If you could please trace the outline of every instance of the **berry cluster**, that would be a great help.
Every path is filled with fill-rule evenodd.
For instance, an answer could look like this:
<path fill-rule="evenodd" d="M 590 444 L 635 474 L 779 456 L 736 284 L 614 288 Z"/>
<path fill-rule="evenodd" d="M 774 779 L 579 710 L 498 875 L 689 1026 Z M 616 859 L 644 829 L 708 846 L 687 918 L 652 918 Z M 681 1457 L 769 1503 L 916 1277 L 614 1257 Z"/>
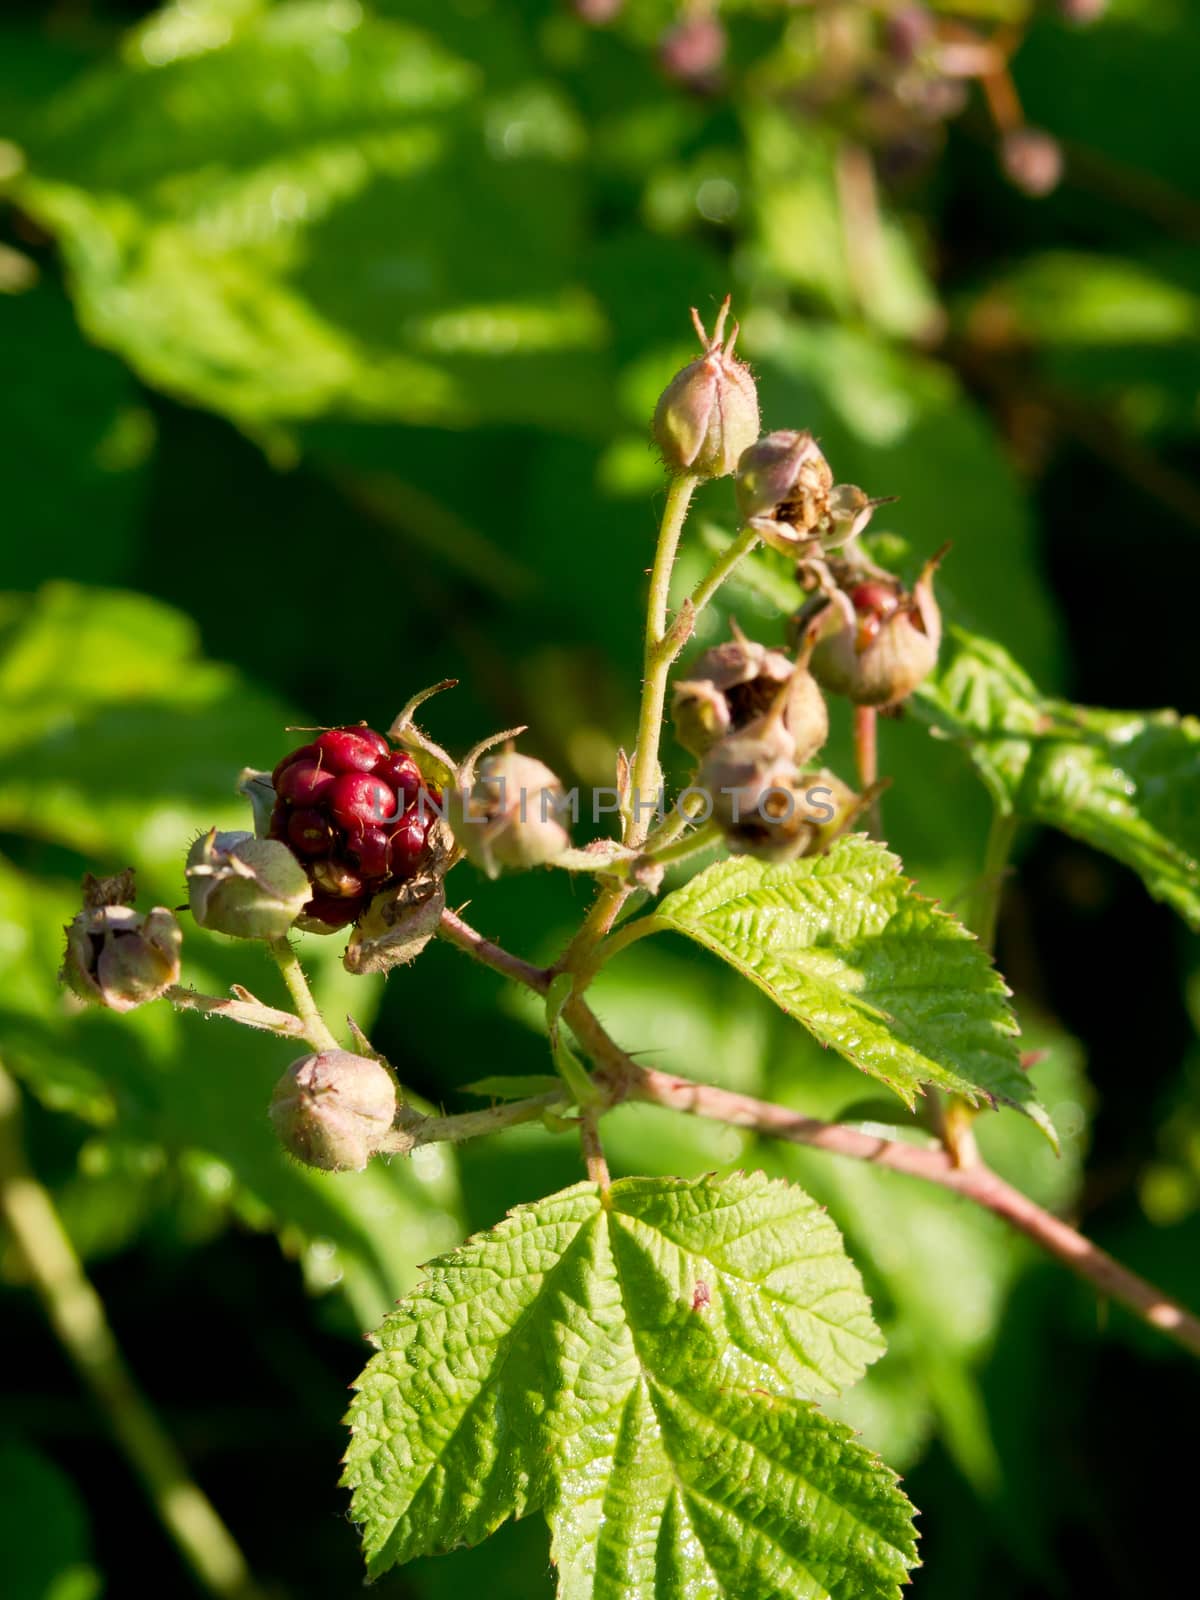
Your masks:
<path fill-rule="evenodd" d="M 285 757 L 272 773 L 276 798 L 268 835 L 287 844 L 304 866 L 314 891 L 303 914 L 336 929 L 354 922 L 371 898 L 391 881 L 412 878 L 425 861 L 428 835 L 442 796 L 427 786 L 415 761 L 407 752 L 393 750 L 381 735 L 363 725 L 329 730 Z"/>

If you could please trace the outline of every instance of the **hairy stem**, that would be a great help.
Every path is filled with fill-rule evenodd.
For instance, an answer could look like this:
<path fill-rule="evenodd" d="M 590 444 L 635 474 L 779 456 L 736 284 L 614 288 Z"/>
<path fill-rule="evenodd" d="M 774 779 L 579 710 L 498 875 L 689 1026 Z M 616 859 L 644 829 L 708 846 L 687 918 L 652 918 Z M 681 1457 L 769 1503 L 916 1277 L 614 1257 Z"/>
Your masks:
<path fill-rule="evenodd" d="M 288 1037 L 306 1038 L 305 1022 L 291 1013 L 267 1006 L 251 998 L 224 999 L 200 993 L 180 985 L 172 985 L 163 995 L 178 1009 L 197 1011 L 208 1016 L 218 1016 L 237 1023 Z"/>
<path fill-rule="evenodd" d="M 443 911 L 438 929 L 438 935 L 479 962 L 537 992 L 543 994 L 548 990 L 551 980 L 551 971 L 537 967 L 512 954 L 477 932 L 456 913 L 448 909 Z"/>
<path fill-rule="evenodd" d="M 524 1099 L 494 1105 L 483 1109 L 445 1116 L 410 1113 L 402 1117 L 395 1147 L 405 1153 L 417 1147 L 440 1142 L 460 1143 L 539 1119 L 543 1113 L 565 1103 L 567 1097 L 565 1087 L 553 1089 Z"/>
<path fill-rule="evenodd" d="M 648 830 L 638 805 L 659 790 L 659 744 L 668 675 L 674 655 L 662 648 L 666 634 L 670 583 L 679 542 L 690 502 L 699 479 L 686 473 L 670 480 L 651 576 L 644 644 L 644 678 L 636 746 L 631 771 L 631 809 L 626 818 L 624 842 L 632 847 L 641 844 Z"/>
<path fill-rule="evenodd" d="M 1007 1182 L 980 1161 L 960 1167 L 948 1149 L 877 1138 L 854 1128 L 822 1122 L 776 1104 L 644 1067 L 613 1041 L 579 992 L 568 998 L 562 1014 L 597 1067 L 593 1081 L 604 1097 L 605 1109 L 626 1100 L 640 1100 L 752 1130 L 761 1135 L 810 1146 L 917 1177 L 950 1189 L 1004 1219 L 1081 1277 L 1196 1356 L 1200 1356 L 1200 1320 Z M 479 935 L 451 913 L 445 913 L 441 933 L 479 961 L 543 994 L 549 986 L 550 972 L 528 964 Z M 529 1101 L 500 1108 L 517 1121 L 517 1109 Z"/>
<path fill-rule="evenodd" d="M 269 947 L 288 989 L 303 1027 L 304 1036 L 317 1052 L 342 1048 L 328 1027 L 317 1005 L 294 949 L 286 937 L 270 940 Z"/>
<path fill-rule="evenodd" d="M 692 592 L 690 599 L 693 615 L 699 615 L 744 557 L 750 553 L 759 542 L 759 535 L 749 526 L 742 529 L 737 536 L 717 558 L 708 572 Z"/>
<path fill-rule="evenodd" d="M 19 1092 L 9 1073 L 0 1065 L 0 1209 L 52 1327 L 75 1368 L 107 1418 L 116 1439 L 143 1484 L 159 1518 L 203 1589 L 220 1600 L 264 1600 L 234 1539 L 203 1492 L 191 1479 L 184 1461 L 135 1382 L 117 1344 L 99 1296 L 88 1279 L 50 1197 L 28 1166 L 21 1134 Z"/>

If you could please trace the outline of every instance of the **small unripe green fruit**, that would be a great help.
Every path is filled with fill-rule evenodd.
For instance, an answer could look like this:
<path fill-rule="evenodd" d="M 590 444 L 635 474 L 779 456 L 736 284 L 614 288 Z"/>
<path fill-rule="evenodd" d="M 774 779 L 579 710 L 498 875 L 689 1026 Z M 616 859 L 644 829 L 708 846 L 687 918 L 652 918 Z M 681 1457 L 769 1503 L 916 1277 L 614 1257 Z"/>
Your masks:
<path fill-rule="evenodd" d="M 335 1050 L 309 1055 L 291 1064 L 275 1087 L 269 1113 L 274 1129 L 286 1149 L 303 1163 L 323 1171 L 361 1171 L 371 1156 L 385 1147 L 396 1114 L 397 1098 L 394 1081 L 382 1063 L 344 1051 Z"/>

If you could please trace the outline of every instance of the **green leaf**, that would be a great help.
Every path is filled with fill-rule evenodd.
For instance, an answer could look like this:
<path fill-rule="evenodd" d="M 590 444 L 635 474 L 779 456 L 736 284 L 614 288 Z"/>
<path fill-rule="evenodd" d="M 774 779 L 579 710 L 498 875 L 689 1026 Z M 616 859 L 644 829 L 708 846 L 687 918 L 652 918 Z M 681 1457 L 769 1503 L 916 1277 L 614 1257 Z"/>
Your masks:
<path fill-rule="evenodd" d="M 11 588 L 35 587 L 49 568 L 95 582 L 121 578 L 133 563 L 138 518 L 146 487 L 146 464 L 154 442 L 154 424 L 127 370 L 115 358 L 82 342 L 69 303 L 61 292 L 42 286 L 16 297 L 0 293 L 0 343 L 23 382 L 0 387 L 0 435 L 6 440 L 6 524 L 10 530 L 3 580 Z"/>
<path fill-rule="evenodd" d="M 350 1414 L 353 1431 L 346 1472 L 372 1575 L 421 1553 L 479 1541 L 506 1519 L 543 1506 L 551 1523 L 563 1600 L 692 1594 L 893 1597 L 915 1555 L 909 1508 L 891 1472 L 809 1403 L 855 1382 L 882 1349 L 859 1279 L 829 1218 L 799 1188 L 740 1173 L 725 1179 L 625 1179 L 605 1191 L 585 1182 L 527 1207 L 434 1265 L 434 1276 L 385 1321 Z"/>
<path fill-rule="evenodd" d="M 972 1103 L 1002 1101 L 1026 1112 L 1053 1134 L 1018 1061 L 1017 1025 L 1007 1002 L 1007 990 L 983 948 L 955 918 L 915 892 L 895 856 L 863 835 L 841 839 L 827 855 L 776 866 L 744 857 L 715 863 L 659 903 L 652 921 L 694 939 L 739 970 L 824 1043 L 891 1087 L 909 1106 L 927 1083 L 962 1095 Z"/>
<path fill-rule="evenodd" d="M 942 734 L 962 742 L 998 806 L 1024 819 L 1053 826 L 1134 868 L 1154 897 L 1167 901 L 1194 929 L 1200 926 L 1200 721 L 1171 711 L 1133 712 L 1086 708 L 1044 696 L 1000 646 L 954 628 L 944 644 L 940 668 L 913 699 L 914 710 Z"/>
<path fill-rule="evenodd" d="M 20 205 L 61 240 L 81 321 L 94 341 L 117 350 L 149 383 L 259 428 L 329 412 L 443 424 L 495 416 L 591 431 L 601 411 L 603 316 L 573 275 L 582 195 L 575 159 L 582 135 L 563 95 L 531 74 L 516 21 L 494 9 L 473 15 L 465 38 L 443 8 L 426 8 L 434 32 L 356 5 L 334 6 L 293 1 L 227 16 L 170 8 L 129 39 L 123 59 L 76 80 L 24 130 L 28 171 L 12 182 Z"/>

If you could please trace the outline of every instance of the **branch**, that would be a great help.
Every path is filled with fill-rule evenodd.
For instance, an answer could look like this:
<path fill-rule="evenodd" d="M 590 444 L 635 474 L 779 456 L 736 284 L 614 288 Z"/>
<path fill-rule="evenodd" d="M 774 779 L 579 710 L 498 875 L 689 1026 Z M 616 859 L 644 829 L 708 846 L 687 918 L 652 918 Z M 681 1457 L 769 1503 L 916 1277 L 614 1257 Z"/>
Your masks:
<path fill-rule="evenodd" d="M 883 1139 L 856 1129 L 804 1117 L 785 1107 L 649 1069 L 631 1062 L 623 1083 L 625 1096 L 753 1130 L 759 1134 L 865 1161 L 938 1184 L 960 1194 L 1000 1216 L 1081 1277 L 1200 1357 L 1200 1320 L 1142 1278 L 1134 1274 L 1070 1226 L 1041 1207 L 982 1164 L 958 1168 L 946 1150 Z"/>
<path fill-rule="evenodd" d="M 473 929 L 458 914 L 447 909 L 443 911 L 438 930 L 439 935 L 477 961 L 539 993 L 546 993 L 552 979 L 549 970 L 537 967 L 508 952 Z"/>
<path fill-rule="evenodd" d="M 1196 1356 L 1200 1356 L 1200 1320 L 980 1163 L 959 1168 L 945 1149 L 883 1139 L 846 1126 L 822 1122 L 773 1103 L 643 1067 L 612 1040 L 581 994 L 575 993 L 565 1003 L 562 1014 L 597 1066 L 594 1081 L 603 1094 L 605 1110 L 625 1100 L 641 1100 L 727 1124 L 753 1129 L 758 1134 L 816 1148 L 924 1179 L 960 1194 L 1006 1220 L 1067 1267 Z M 521 960 L 480 935 L 452 913 L 446 912 L 439 932 L 478 961 L 543 994 L 549 986 L 551 973 Z M 534 1104 L 523 1100 L 500 1109 L 510 1121 L 526 1120 L 536 1112 L 519 1115 L 519 1108 Z"/>

